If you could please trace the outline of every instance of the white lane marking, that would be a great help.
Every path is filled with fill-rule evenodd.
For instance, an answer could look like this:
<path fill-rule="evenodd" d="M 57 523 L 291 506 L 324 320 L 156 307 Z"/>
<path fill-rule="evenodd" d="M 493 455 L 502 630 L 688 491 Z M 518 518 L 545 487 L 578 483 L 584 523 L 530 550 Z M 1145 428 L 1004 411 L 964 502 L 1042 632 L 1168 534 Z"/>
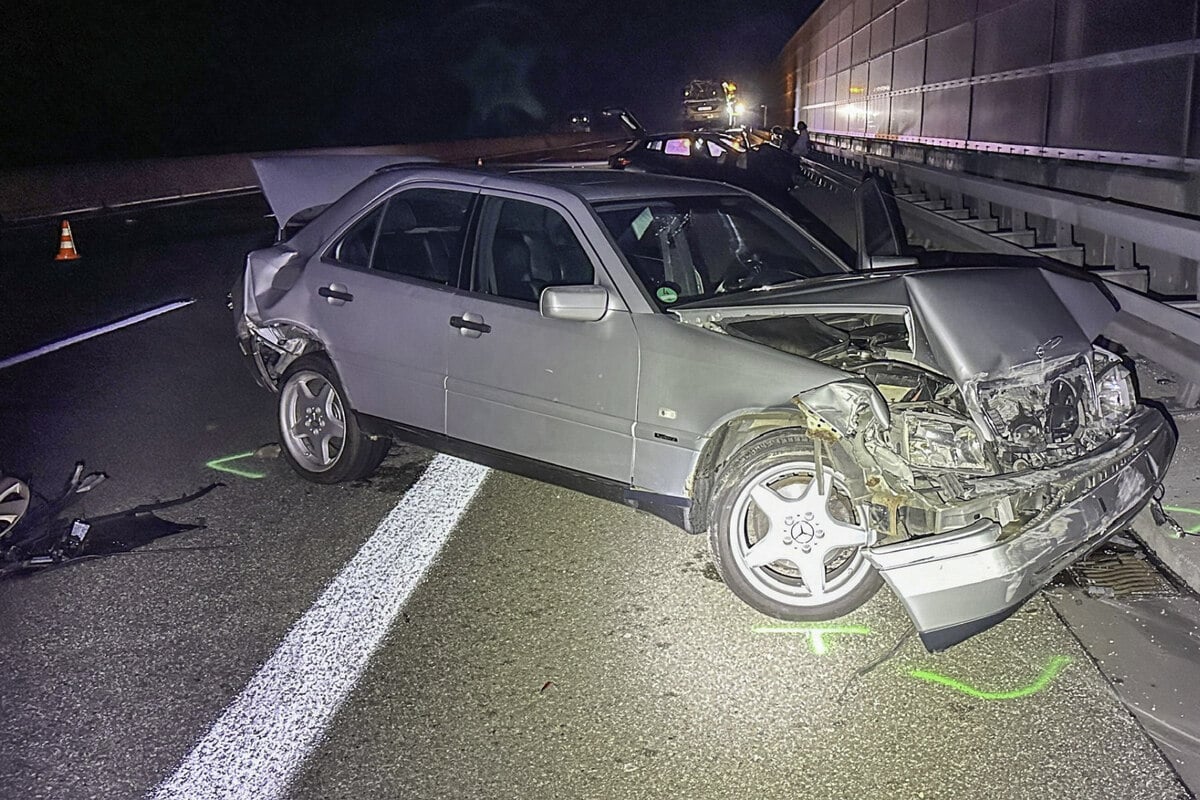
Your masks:
<path fill-rule="evenodd" d="M 171 776 L 153 792 L 153 800 L 216 800 L 269 800 L 280 797 L 318 743 L 337 710 L 362 675 L 368 661 L 389 630 L 391 624 L 431 564 L 488 473 L 485 467 L 439 455 L 293 628 L 273 654 Z"/>
<path fill-rule="evenodd" d="M 174 302 L 104 325 L 100 327 L 53 342 L 30 351 L 0 360 L 0 370 L 4 369 L 87 340 L 139 323 L 160 315 L 191 305 L 196 301 L 189 299 Z"/>

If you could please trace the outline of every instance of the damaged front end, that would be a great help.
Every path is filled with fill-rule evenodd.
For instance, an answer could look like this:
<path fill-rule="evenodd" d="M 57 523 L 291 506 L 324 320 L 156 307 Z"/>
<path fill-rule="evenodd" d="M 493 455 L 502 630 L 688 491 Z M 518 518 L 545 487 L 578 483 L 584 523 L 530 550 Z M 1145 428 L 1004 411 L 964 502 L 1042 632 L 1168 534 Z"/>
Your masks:
<path fill-rule="evenodd" d="M 1071 364 L 1029 369 L 999 404 L 995 398 L 980 400 L 979 409 L 1022 407 L 1020 414 L 1005 417 L 994 411 L 984 419 L 997 422 L 995 429 L 979 425 L 974 416 L 936 402 L 904 398 L 889 405 L 890 428 L 883 427 L 879 413 L 868 412 L 859 392 L 836 391 L 837 383 L 799 395 L 795 401 L 811 421 L 810 432 L 822 428 L 837 435 L 862 472 L 862 501 L 870 505 L 877 539 L 865 554 L 905 605 L 928 649 L 940 651 L 1003 620 L 1059 571 L 1123 527 L 1150 501 L 1173 455 L 1176 437 L 1159 410 L 1124 402 L 1128 377 L 1110 367 L 1086 381 Z M 1098 383 L 1100 388 L 1069 412 L 1063 408 L 1064 383 Z M 1011 395 L 1045 400 L 1035 413 L 1033 401 L 1020 402 Z M 1037 435 L 1030 430 L 1034 417 L 1042 419 Z"/>
<path fill-rule="evenodd" d="M 1123 527 L 1150 501 L 1174 453 L 1176 436 L 1159 410 L 1137 404 L 1131 375 L 1114 355 L 1085 343 L 1032 354 L 1033 359 L 962 379 L 914 341 L 923 327 L 906 308 L 824 306 L 806 309 L 727 309 L 708 314 L 701 324 L 843 369 L 848 378 L 803 392 L 793 399 L 817 448 L 836 465 L 868 512 L 873 541 L 864 553 L 904 604 L 928 650 L 942 650 L 1005 619 L 1058 572 Z"/>

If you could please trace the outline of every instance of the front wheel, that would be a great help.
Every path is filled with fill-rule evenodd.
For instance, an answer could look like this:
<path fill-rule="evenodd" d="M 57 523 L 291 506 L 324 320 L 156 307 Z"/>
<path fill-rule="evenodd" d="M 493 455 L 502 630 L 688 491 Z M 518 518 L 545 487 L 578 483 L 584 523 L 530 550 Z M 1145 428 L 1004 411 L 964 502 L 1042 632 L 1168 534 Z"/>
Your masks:
<path fill-rule="evenodd" d="M 391 442 L 387 438 L 373 439 L 362 432 L 355 416 L 345 399 L 344 391 L 330 362 L 318 354 L 298 358 L 284 374 L 280 387 L 278 405 L 278 422 L 282 453 L 293 469 L 301 476 L 316 483 L 330 484 L 363 478 L 373 473 L 388 452 Z"/>
<path fill-rule="evenodd" d="M 874 538 L 867 524 L 867 509 L 854 503 L 845 478 L 825 457 L 818 472 L 811 440 L 796 431 L 780 431 L 757 438 L 735 453 L 718 475 L 710 509 L 710 545 L 716 568 L 728 587 L 747 604 L 769 616 L 796 621 L 826 620 L 848 614 L 870 599 L 883 583 L 881 577 L 862 554 Z"/>

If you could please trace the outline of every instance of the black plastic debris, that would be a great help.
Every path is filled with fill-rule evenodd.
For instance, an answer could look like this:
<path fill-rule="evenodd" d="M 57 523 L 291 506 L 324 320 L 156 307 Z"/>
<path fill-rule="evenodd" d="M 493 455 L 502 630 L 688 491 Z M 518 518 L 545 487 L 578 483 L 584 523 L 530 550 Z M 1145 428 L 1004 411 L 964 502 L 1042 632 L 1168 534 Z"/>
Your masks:
<path fill-rule="evenodd" d="M 204 523 L 179 523 L 161 518 L 155 512 L 192 502 L 224 484 L 214 483 L 175 499 L 140 505 L 124 511 L 83 519 L 67 513 L 80 498 L 108 478 L 103 472 L 94 472 L 84 476 L 84 462 L 79 462 L 61 492 L 53 498 L 45 498 L 17 479 L 0 478 L 0 577 L 61 565 L 77 560 L 127 553 L 162 538 L 181 532 L 204 528 Z"/>

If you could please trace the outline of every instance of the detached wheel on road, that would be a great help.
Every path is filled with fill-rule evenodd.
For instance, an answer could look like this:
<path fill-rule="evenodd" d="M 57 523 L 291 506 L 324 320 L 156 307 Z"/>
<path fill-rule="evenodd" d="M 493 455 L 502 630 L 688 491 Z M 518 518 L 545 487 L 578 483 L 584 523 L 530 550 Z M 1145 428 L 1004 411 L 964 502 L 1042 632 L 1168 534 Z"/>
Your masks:
<path fill-rule="evenodd" d="M 345 393 L 330 362 L 319 354 L 298 358 L 284 374 L 280 387 L 278 406 L 279 433 L 282 453 L 293 469 L 304 478 L 317 483 L 330 484 L 363 478 L 373 473 L 388 452 L 391 442 L 388 438 L 372 439 L 362 432 L 355 416 L 345 399 Z"/>
<path fill-rule="evenodd" d="M 718 475 L 710 508 L 710 545 L 716 568 L 728 587 L 744 602 L 769 616 L 796 621 L 826 620 L 845 615 L 869 600 L 882 585 L 882 579 L 862 554 L 872 539 L 865 508 L 855 507 L 844 478 L 825 456 L 819 484 L 811 439 L 791 430 L 763 435 L 735 452 Z"/>

